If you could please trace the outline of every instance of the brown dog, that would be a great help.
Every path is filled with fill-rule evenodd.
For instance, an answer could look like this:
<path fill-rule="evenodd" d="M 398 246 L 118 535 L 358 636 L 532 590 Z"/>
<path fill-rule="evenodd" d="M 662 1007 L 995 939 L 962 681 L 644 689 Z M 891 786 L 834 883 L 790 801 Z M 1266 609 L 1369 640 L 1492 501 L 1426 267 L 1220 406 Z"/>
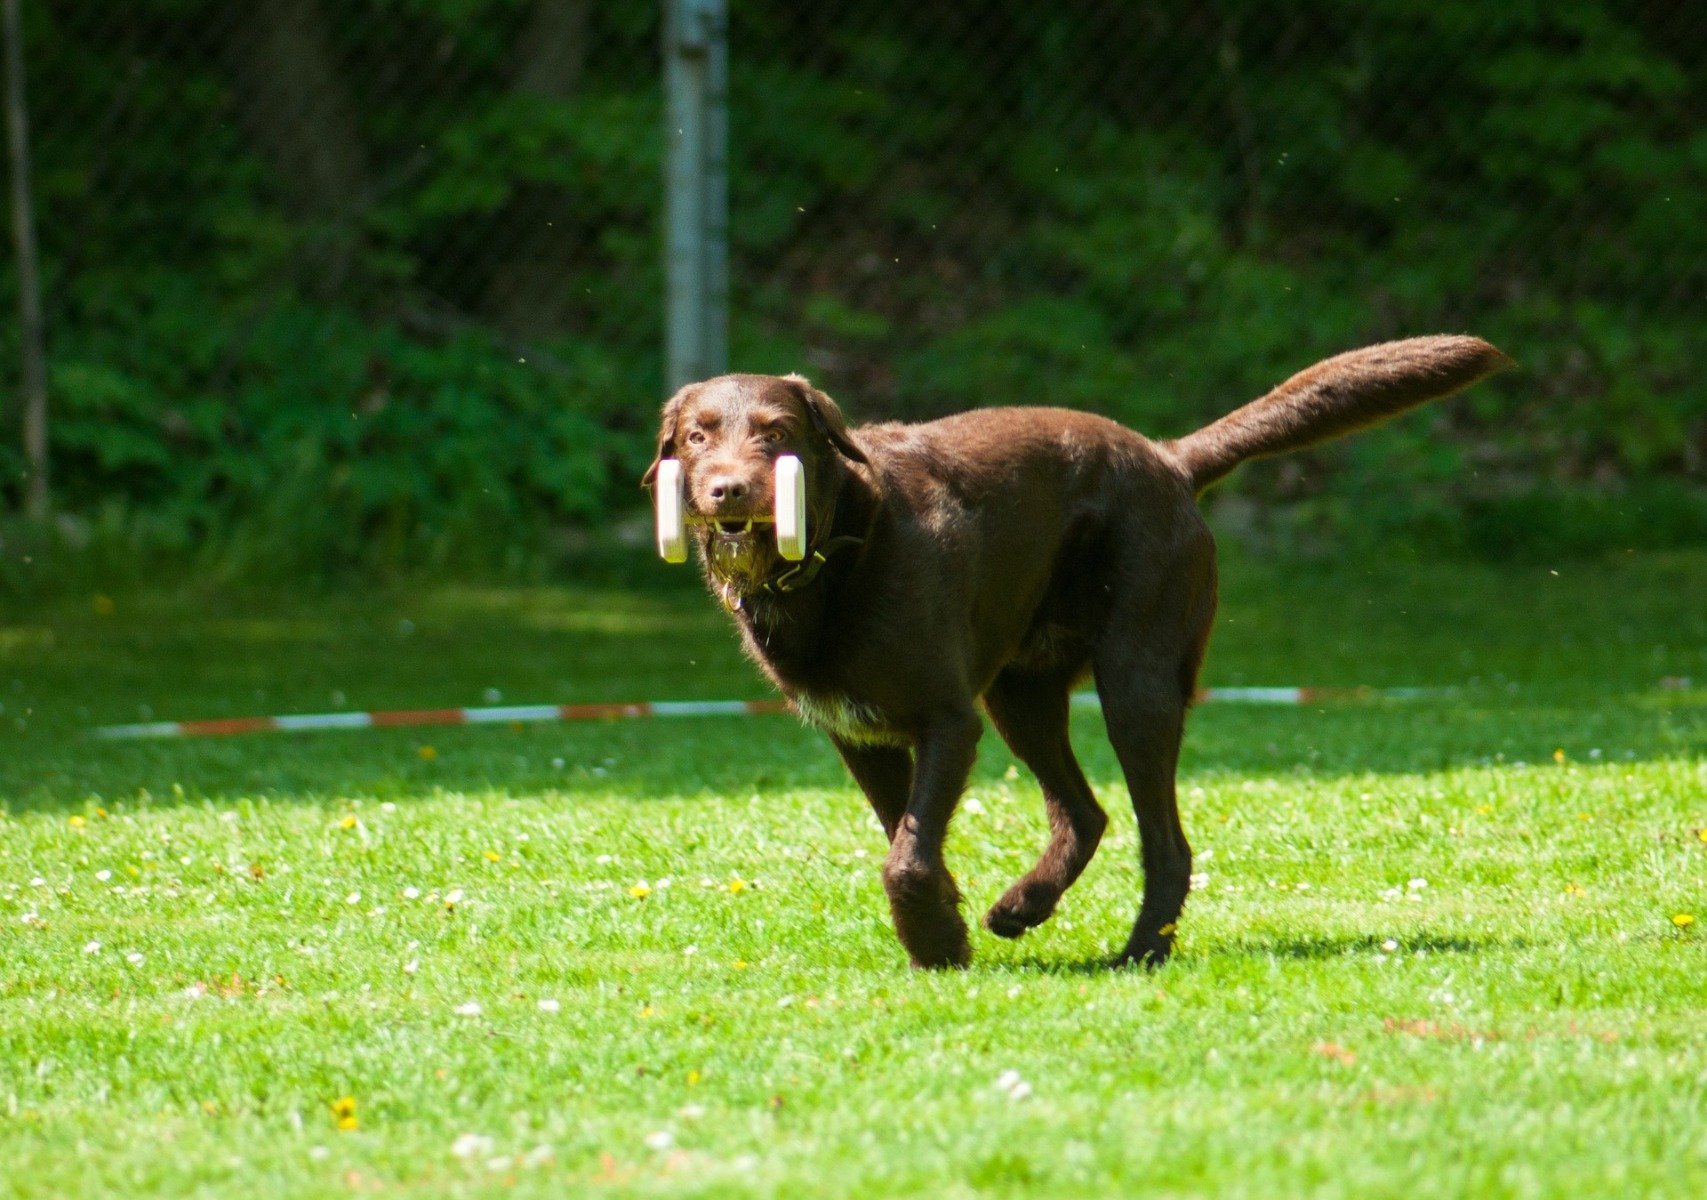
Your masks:
<path fill-rule="evenodd" d="M 1068 742 L 1069 690 L 1087 674 L 1094 676 L 1111 740 L 1129 787 L 1141 838 L 1145 894 L 1119 963 L 1165 961 L 1190 883 L 1191 855 L 1177 812 L 1174 777 L 1183 724 L 1218 598 L 1213 541 L 1194 499 L 1244 460 L 1303 447 L 1354 431 L 1467 386 L 1510 363 L 1496 348 L 1476 338 L 1440 336 L 1386 343 L 1334 357 L 1298 374 L 1264 397 L 1180 441 L 1153 442 L 1101 416 L 1049 408 L 987 408 L 921 424 L 881 424 L 850 430 L 833 400 L 798 376 L 729 375 L 684 387 L 663 408 L 657 458 L 679 457 L 706 582 L 734 616 L 749 654 L 808 722 L 828 734 L 891 840 L 882 875 L 898 935 L 917 967 L 962 966 L 971 956 L 957 888 L 942 856 L 943 838 L 968 777 L 982 729 L 977 702 L 1043 788 L 1051 834 L 1041 858 L 985 914 L 986 928 L 1010 939 L 1046 920 L 1093 855 L 1107 821 Z M 806 468 L 809 554 L 801 564 L 784 562 L 748 518 L 769 515 L 774 459 L 797 454 Z"/>

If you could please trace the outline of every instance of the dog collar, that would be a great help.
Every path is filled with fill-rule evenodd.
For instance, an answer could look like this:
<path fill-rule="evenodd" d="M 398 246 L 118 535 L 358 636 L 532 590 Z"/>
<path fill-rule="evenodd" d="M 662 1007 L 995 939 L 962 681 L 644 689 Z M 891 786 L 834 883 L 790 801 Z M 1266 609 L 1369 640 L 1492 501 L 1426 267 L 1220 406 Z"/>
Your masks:
<path fill-rule="evenodd" d="M 860 536 L 844 535 L 829 539 L 811 550 L 803 561 L 770 579 L 764 581 L 746 593 L 735 591 L 728 580 L 723 581 L 721 600 L 730 612 L 741 610 L 745 596 L 761 593 L 784 595 L 800 590 L 812 583 L 827 563 L 829 556 L 842 549 L 863 545 L 866 539 Z"/>

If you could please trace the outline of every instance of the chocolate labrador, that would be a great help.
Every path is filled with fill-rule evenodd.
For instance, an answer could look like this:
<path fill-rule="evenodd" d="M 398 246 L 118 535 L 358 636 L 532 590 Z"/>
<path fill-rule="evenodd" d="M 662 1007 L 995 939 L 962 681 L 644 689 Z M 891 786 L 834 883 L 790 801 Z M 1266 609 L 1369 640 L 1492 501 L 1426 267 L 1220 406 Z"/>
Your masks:
<path fill-rule="evenodd" d="M 1068 744 L 1069 692 L 1091 675 L 1137 816 L 1144 878 L 1142 905 L 1117 963 L 1159 964 L 1167 958 L 1190 883 L 1191 856 L 1174 797 L 1177 752 L 1218 599 L 1214 545 L 1195 498 L 1245 460 L 1301 448 L 1352 432 L 1468 386 L 1510 363 L 1498 349 L 1472 336 L 1430 336 L 1376 345 L 1321 361 L 1245 407 L 1182 439 L 1157 442 L 1092 413 L 1040 407 L 990 407 L 920 424 L 885 423 L 850 429 L 835 402 L 800 376 L 728 375 L 684 387 L 664 405 L 650 487 L 663 459 L 679 459 L 683 501 L 708 587 L 733 615 L 748 653 L 806 721 L 826 733 L 880 819 L 891 844 L 881 873 L 898 936 L 917 967 L 965 966 L 971 950 L 942 843 L 981 739 L 980 699 L 998 733 L 1041 783 L 1051 834 L 1039 861 L 995 902 L 983 920 L 989 931 L 1011 939 L 1046 920 L 1093 855 L 1107 821 Z M 797 455 L 804 469 L 808 551 L 798 563 L 781 558 L 767 532 L 774 464 L 779 455 Z"/>

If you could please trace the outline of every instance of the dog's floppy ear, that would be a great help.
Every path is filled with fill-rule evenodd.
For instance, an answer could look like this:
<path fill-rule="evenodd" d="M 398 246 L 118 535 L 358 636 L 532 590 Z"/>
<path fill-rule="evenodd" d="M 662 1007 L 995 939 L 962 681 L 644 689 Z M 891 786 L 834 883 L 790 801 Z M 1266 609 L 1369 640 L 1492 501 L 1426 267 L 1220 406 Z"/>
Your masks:
<path fill-rule="evenodd" d="M 838 452 L 850 460 L 865 463 L 869 461 L 866 455 L 852 440 L 845 417 L 834 401 L 822 391 L 812 386 L 808 380 L 796 373 L 782 377 L 798 388 L 804 400 L 806 408 L 814 426 Z"/>
<path fill-rule="evenodd" d="M 650 488 L 654 482 L 661 460 L 675 456 L 675 440 L 677 424 L 681 407 L 684 401 L 696 385 L 691 384 L 682 388 L 666 402 L 661 412 L 655 457 L 641 479 L 641 488 Z"/>

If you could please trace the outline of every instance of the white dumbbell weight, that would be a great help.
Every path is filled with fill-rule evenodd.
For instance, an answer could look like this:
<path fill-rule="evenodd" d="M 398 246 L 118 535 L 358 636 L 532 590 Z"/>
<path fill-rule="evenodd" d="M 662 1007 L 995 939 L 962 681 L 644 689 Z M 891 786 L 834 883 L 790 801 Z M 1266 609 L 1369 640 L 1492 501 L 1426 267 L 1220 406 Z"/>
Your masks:
<path fill-rule="evenodd" d="M 792 561 L 799 561 L 805 558 L 807 550 L 805 491 L 802 463 L 797 456 L 783 455 L 777 459 L 775 469 L 774 514 L 777 551 L 782 558 Z"/>
<path fill-rule="evenodd" d="M 683 563 L 687 557 L 687 547 L 681 461 L 671 458 L 660 460 L 655 478 L 654 493 L 657 548 L 662 559 L 670 563 Z"/>

